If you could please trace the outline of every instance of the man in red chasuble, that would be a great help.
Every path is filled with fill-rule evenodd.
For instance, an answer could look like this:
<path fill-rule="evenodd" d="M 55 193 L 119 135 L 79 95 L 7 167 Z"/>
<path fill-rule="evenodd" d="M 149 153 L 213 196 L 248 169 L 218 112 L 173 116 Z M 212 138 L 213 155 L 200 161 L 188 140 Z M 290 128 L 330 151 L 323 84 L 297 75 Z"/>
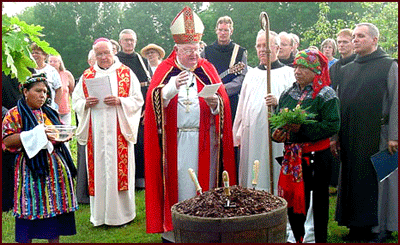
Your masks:
<path fill-rule="evenodd" d="M 221 174 L 223 170 L 227 170 L 230 177 L 230 185 L 236 184 L 236 172 L 233 147 L 230 104 L 228 96 L 215 68 L 211 63 L 199 56 L 199 47 L 204 27 L 199 17 L 189 7 L 185 7 L 175 18 L 171 24 L 171 31 L 176 44 L 170 56 L 159 65 L 151 81 L 146 100 L 148 106 L 145 113 L 145 172 L 147 233 L 163 233 L 163 240 L 173 241 L 171 213 L 171 206 L 176 203 L 195 196 L 196 189 L 188 173 L 188 168 L 192 168 L 198 177 L 203 192 L 222 185 Z M 221 85 L 215 94 L 204 98 L 197 94 L 206 86 L 221 83 Z"/>

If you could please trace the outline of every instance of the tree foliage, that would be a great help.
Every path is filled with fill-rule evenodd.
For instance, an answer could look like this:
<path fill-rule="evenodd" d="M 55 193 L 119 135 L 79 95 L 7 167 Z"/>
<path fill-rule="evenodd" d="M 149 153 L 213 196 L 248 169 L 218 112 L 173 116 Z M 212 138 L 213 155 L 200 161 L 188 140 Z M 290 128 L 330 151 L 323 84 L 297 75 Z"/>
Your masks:
<path fill-rule="evenodd" d="M 8 17 L 5 13 L 2 16 L 2 71 L 7 75 L 11 74 L 11 78 L 17 78 L 20 83 L 26 82 L 26 77 L 31 75 L 31 72 L 27 69 L 28 67 L 35 68 L 36 64 L 30 57 L 29 46 L 31 42 L 34 42 L 46 52 L 57 55 L 58 53 L 55 49 L 51 48 L 47 42 L 40 39 L 43 36 L 41 32 L 43 27 L 36 25 L 29 25 L 25 22 L 18 19 L 18 17 Z"/>
<path fill-rule="evenodd" d="M 138 39 L 136 49 L 137 53 L 149 43 L 154 43 L 163 47 L 168 55 L 172 50 L 174 44 L 170 31 L 170 24 L 178 12 L 186 5 L 194 9 L 203 21 L 205 28 L 203 39 L 209 45 L 216 41 L 215 25 L 218 18 L 225 15 L 230 16 L 234 22 L 233 40 L 248 50 L 248 62 L 250 66 L 255 66 L 259 63 L 254 46 L 257 33 L 260 29 L 259 14 L 263 11 L 268 13 L 270 21 L 270 29 L 278 33 L 284 31 L 297 34 L 300 38 L 300 49 L 306 48 L 310 45 L 320 46 L 321 42 L 327 38 L 336 38 L 336 33 L 343 28 L 354 28 L 355 23 L 366 21 L 376 24 L 380 31 L 382 36 L 380 44 L 391 56 L 397 57 L 398 41 L 398 2 L 392 2 L 380 3 L 364 2 L 211 2 L 207 4 L 200 2 L 41 2 L 36 5 L 27 9 L 20 17 L 28 23 L 43 26 L 43 33 L 46 39 L 61 55 L 67 68 L 78 78 L 87 67 L 86 59 L 94 40 L 100 37 L 107 37 L 118 41 L 118 35 L 121 30 L 127 28 L 132 29 L 137 33 Z"/>
<path fill-rule="evenodd" d="M 355 25 L 353 20 L 347 21 L 340 19 L 335 19 L 331 21 L 329 19 L 330 9 L 329 3 L 325 2 L 319 3 L 319 8 L 318 19 L 313 26 L 312 26 L 307 30 L 303 33 L 303 37 L 308 41 L 309 45 L 320 47 L 321 44 L 325 39 L 330 38 L 336 39 L 336 35 L 341 29 L 346 28 L 350 28 Z"/>
<path fill-rule="evenodd" d="M 359 22 L 368 22 L 372 23 L 377 26 L 380 31 L 380 39 L 379 44 L 381 47 L 395 58 L 398 58 L 398 2 L 380 2 L 376 3 L 370 2 L 363 2 L 362 4 L 364 9 L 366 10 L 363 15 Z M 374 9 L 376 11 L 370 11 Z"/>

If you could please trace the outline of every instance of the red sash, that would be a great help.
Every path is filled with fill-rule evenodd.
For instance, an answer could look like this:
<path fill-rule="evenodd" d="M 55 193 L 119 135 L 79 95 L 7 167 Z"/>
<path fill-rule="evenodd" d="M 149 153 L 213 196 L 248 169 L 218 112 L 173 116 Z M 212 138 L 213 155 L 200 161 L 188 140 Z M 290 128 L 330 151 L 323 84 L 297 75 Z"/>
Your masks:
<path fill-rule="evenodd" d="M 303 143 L 285 144 L 285 152 L 284 159 L 282 165 L 278 182 L 278 195 L 284 198 L 288 203 L 288 208 L 292 207 L 294 213 L 298 213 L 306 215 L 305 192 L 302 169 L 302 159 L 304 158 L 309 166 L 310 163 L 308 158 L 302 156 L 302 154 L 307 153 L 314 151 L 320 151 L 330 148 L 330 142 L 328 138 L 312 143 L 313 142 Z"/>
<path fill-rule="evenodd" d="M 117 119 L 117 146 L 118 188 L 119 191 L 123 191 L 128 190 L 128 143 L 122 134 L 121 131 L 118 118 Z M 87 146 L 87 154 L 88 178 L 89 196 L 95 196 L 94 175 L 94 149 L 93 140 L 92 121 L 90 117 L 89 126 L 89 130 Z M 130 88 L 130 72 L 129 68 L 123 65 L 117 69 L 118 93 L 118 97 L 128 97 Z M 85 80 L 90 79 L 95 77 L 96 72 L 92 66 L 84 72 L 83 77 L 83 90 L 86 99 L 89 96 Z"/>

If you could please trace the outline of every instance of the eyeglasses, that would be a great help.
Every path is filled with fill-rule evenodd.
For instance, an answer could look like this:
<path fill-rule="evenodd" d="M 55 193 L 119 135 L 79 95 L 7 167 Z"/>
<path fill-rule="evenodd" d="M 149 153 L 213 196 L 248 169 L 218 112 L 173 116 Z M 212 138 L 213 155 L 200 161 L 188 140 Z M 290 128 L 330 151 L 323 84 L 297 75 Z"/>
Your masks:
<path fill-rule="evenodd" d="M 135 39 L 123 39 L 121 40 L 128 43 L 129 42 L 130 42 L 134 43 L 135 41 Z"/>
<path fill-rule="evenodd" d="M 182 51 L 185 55 L 189 55 L 193 53 L 199 54 L 200 52 L 199 48 L 195 49 L 182 49 Z"/>
<path fill-rule="evenodd" d="M 101 57 L 110 55 L 112 53 L 109 51 L 107 51 L 103 53 L 96 53 L 96 57 L 100 58 Z"/>
<path fill-rule="evenodd" d="M 264 50 L 265 49 L 266 51 L 267 46 L 266 48 L 266 44 L 258 44 L 254 47 L 258 50 Z M 274 48 L 278 46 L 274 44 L 273 44 L 269 46 L 271 47 L 269 48 Z"/>

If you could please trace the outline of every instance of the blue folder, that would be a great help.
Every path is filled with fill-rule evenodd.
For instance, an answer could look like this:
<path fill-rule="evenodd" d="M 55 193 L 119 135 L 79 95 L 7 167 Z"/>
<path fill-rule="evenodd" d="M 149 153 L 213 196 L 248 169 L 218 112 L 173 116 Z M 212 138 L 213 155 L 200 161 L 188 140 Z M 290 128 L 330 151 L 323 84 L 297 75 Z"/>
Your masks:
<path fill-rule="evenodd" d="M 393 172 L 397 167 L 398 169 L 398 152 L 396 152 L 392 155 L 393 154 L 390 154 L 388 150 L 384 150 L 377 153 L 372 156 L 371 155 L 371 160 L 375 169 L 376 170 L 379 181 L 382 181 Z"/>

